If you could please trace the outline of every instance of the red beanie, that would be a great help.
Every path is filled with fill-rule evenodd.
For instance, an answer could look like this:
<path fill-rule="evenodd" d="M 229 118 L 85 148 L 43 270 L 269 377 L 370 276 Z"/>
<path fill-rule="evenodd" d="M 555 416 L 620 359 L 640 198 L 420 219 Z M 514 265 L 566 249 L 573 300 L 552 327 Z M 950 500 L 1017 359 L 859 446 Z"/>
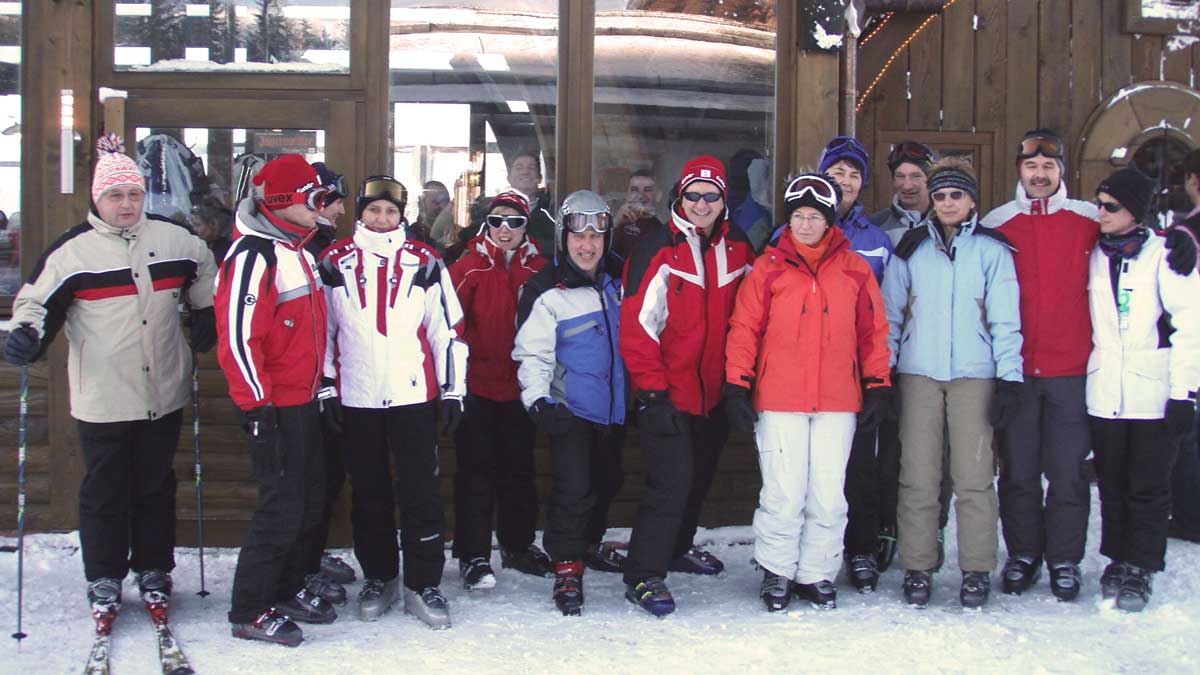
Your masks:
<path fill-rule="evenodd" d="M 525 196 L 518 192 L 510 190 L 496 195 L 491 201 L 488 207 L 488 214 L 498 206 L 506 206 L 514 209 L 528 219 L 531 215 L 529 204 Z"/>
<path fill-rule="evenodd" d="M 321 185 L 316 170 L 299 154 L 285 154 L 267 163 L 253 178 L 253 185 L 262 186 L 263 194 L 263 205 L 270 210 L 282 210 L 294 204 L 308 204 L 308 194 Z"/>
<path fill-rule="evenodd" d="M 724 196 L 726 190 L 725 167 L 719 159 L 708 155 L 703 155 L 690 160 L 683 169 L 679 190 L 681 195 L 691 183 L 697 181 L 705 181 L 716 185 Z"/>

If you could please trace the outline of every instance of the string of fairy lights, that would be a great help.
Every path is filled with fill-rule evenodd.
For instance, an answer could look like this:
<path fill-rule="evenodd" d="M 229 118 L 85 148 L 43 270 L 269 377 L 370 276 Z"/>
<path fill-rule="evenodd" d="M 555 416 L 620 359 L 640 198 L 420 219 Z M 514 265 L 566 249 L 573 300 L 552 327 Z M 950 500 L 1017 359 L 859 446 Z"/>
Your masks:
<path fill-rule="evenodd" d="M 947 0 L 938 14 L 932 14 L 923 21 L 912 34 L 907 37 L 893 52 L 885 62 L 882 68 L 859 98 L 855 109 L 856 113 L 861 111 L 865 102 L 899 56 L 939 15 L 955 4 L 958 0 Z M 880 33 L 882 29 L 894 16 L 894 12 L 889 12 L 883 18 L 873 29 L 869 34 L 862 39 L 859 46 L 864 46 Z"/>

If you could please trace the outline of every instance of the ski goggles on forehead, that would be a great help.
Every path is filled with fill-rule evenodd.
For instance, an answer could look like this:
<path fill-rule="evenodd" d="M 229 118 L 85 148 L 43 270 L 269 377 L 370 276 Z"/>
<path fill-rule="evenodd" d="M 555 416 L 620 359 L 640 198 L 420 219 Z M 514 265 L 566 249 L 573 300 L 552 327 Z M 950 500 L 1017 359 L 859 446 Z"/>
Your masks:
<path fill-rule="evenodd" d="M 330 197 L 334 196 L 335 194 L 344 198 L 348 195 L 347 187 L 345 177 L 339 175 L 333 182 L 322 186 L 327 189 L 327 196 Z"/>
<path fill-rule="evenodd" d="M 1064 149 L 1060 139 L 1043 136 L 1034 136 L 1023 140 L 1017 147 L 1017 160 L 1024 160 L 1039 155 L 1055 159 L 1062 160 L 1064 156 Z"/>
<path fill-rule="evenodd" d="M 363 181 L 359 194 L 360 198 L 375 199 L 386 198 L 398 203 L 407 203 L 407 190 L 400 182 L 389 176 L 371 176 Z"/>
<path fill-rule="evenodd" d="M 599 213 L 573 213 L 565 215 L 563 225 L 565 230 L 572 233 L 581 234 L 589 228 L 599 234 L 605 234 L 612 227 L 612 216 L 608 213 L 601 212 Z"/>
<path fill-rule="evenodd" d="M 521 229 L 526 227 L 528 220 L 524 215 L 509 215 L 491 214 L 486 216 L 485 220 L 488 225 L 493 228 L 499 229 L 503 227 L 507 227 L 511 230 Z"/>
<path fill-rule="evenodd" d="M 906 141 L 893 146 L 888 157 L 887 163 L 890 168 L 907 161 L 915 163 L 919 165 L 926 164 L 932 164 L 934 160 L 931 150 L 926 146 L 920 143 L 912 141 Z"/>
<path fill-rule="evenodd" d="M 796 200 L 809 195 L 825 206 L 834 207 L 837 203 L 837 195 L 831 183 L 818 178 L 797 178 L 789 184 L 784 196 L 785 202 Z"/>

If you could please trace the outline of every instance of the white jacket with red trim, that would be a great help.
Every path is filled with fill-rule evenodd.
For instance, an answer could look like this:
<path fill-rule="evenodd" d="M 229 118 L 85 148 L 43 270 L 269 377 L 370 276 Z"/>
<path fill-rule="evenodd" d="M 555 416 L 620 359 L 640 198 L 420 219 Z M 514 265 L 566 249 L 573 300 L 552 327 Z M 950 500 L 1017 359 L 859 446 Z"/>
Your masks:
<path fill-rule="evenodd" d="M 279 220 L 268 211 L 259 208 L 253 197 L 243 200 L 238 208 L 234 241 L 221 266 L 216 291 L 216 316 L 218 335 L 218 359 L 228 382 L 231 399 L 245 411 L 270 403 L 278 407 L 300 405 L 314 400 L 320 379 L 321 362 L 325 349 L 325 325 L 326 309 L 315 261 L 302 246 L 314 232 Z"/>
<path fill-rule="evenodd" d="M 466 391 L 467 343 L 462 340 L 463 313 L 449 274 L 437 252 L 427 244 L 407 238 L 403 227 L 386 233 L 373 232 L 359 222 L 354 236 L 336 242 L 323 254 L 320 264 L 329 310 L 327 347 L 324 362 L 324 376 L 338 379 L 338 390 L 344 406 L 375 409 L 423 403 L 438 398 L 460 400 Z"/>

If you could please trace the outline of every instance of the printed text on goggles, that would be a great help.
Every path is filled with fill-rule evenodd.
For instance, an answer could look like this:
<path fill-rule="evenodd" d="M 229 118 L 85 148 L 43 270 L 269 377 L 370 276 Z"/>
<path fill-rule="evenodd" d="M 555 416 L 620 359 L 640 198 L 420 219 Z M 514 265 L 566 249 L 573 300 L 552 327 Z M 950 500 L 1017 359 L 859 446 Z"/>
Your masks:
<path fill-rule="evenodd" d="M 1063 159 L 1063 146 L 1059 140 L 1051 138 L 1039 136 L 1035 136 L 1024 140 L 1019 145 L 1017 149 L 1017 158 L 1021 160 L 1030 158 L 1040 154 L 1049 158 L 1058 159 Z"/>
<path fill-rule="evenodd" d="M 371 199 L 386 197 L 395 202 L 402 203 L 407 203 L 407 191 L 403 185 L 391 177 L 383 176 L 368 177 L 363 183 L 360 192 L 361 197 Z"/>
<path fill-rule="evenodd" d="M 798 179 L 789 184 L 784 197 L 785 201 L 790 201 L 802 198 L 807 194 L 811 194 L 818 202 L 830 207 L 836 206 L 836 195 L 831 185 L 825 181 L 813 178 Z"/>
<path fill-rule="evenodd" d="M 612 222 L 612 214 L 600 212 L 602 213 L 572 213 L 564 216 L 564 228 L 568 231 L 573 233 L 580 234 L 589 228 L 600 234 L 604 234 L 610 229 Z"/>
<path fill-rule="evenodd" d="M 489 226 L 497 229 L 506 226 L 511 230 L 521 229 L 527 226 L 527 218 L 522 215 L 509 215 L 491 214 L 486 216 L 486 221 Z"/>

